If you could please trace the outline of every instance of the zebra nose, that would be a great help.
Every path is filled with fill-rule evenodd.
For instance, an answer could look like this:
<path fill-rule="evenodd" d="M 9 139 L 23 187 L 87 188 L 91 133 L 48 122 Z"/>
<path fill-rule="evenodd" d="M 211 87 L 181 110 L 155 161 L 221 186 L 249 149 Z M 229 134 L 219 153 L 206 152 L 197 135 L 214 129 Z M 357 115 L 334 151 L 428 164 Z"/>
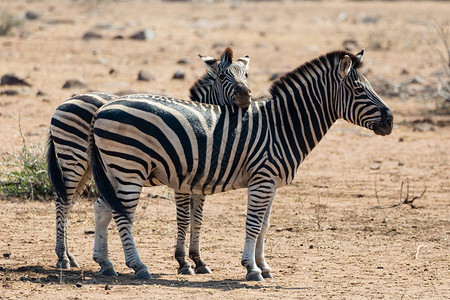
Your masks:
<path fill-rule="evenodd" d="M 237 83 L 235 86 L 235 101 L 234 101 L 237 106 L 244 108 L 249 106 L 251 102 L 251 91 L 245 84 L 241 83 Z"/>
<path fill-rule="evenodd" d="M 251 91 L 245 84 L 241 83 L 236 83 L 235 88 L 235 94 L 237 95 L 241 95 L 245 94 L 249 96 L 251 96 Z"/>
<path fill-rule="evenodd" d="M 373 129 L 376 134 L 379 135 L 388 135 L 392 132 L 393 126 L 393 114 L 388 108 L 384 107 L 380 109 L 381 115 L 381 120 L 377 123 L 375 124 Z"/>
<path fill-rule="evenodd" d="M 392 127 L 393 123 L 393 115 L 390 109 L 386 108 L 382 108 L 381 111 L 382 122 L 391 127 Z"/>

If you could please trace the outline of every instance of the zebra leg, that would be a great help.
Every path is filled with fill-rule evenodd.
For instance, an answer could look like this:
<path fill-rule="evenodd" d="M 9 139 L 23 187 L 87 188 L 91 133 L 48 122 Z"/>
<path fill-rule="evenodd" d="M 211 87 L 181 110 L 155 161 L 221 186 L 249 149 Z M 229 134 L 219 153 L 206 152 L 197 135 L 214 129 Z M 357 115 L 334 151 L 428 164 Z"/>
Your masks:
<path fill-rule="evenodd" d="M 273 196 L 268 207 L 267 207 L 262 226 L 260 233 L 258 236 L 256 245 L 255 256 L 257 266 L 261 269 L 263 278 L 273 278 L 270 266 L 266 263 L 264 255 L 264 250 L 265 236 L 269 227 L 270 216 L 273 200 Z"/>
<path fill-rule="evenodd" d="M 129 267 L 134 269 L 135 273 L 135 278 L 140 279 L 150 279 L 151 276 L 146 265 L 143 264 L 137 251 L 132 232 L 132 228 L 134 219 L 134 215 L 140 196 L 144 182 L 135 182 L 132 184 L 122 184 L 117 181 L 114 183 L 117 185 L 116 194 L 121 202 L 127 206 L 126 208 L 129 219 L 113 211 L 113 217 L 118 229 L 124 251 L 126 264 Z"/>
<path fill-rule="evenodd" d="M 114 269 L 113 264 L 110 260 L 108 254 L 108 226 L 112 218 L 112 212 L 109 206 L 99 197 L 94 206 L 95 220 L 95 233 L 94 250 L 93 257 L 94 261 L 98 263 L 101 267 L 100 272 L 99 270 L 100 275 L 113 276 L 118 276 Z"/>
<path fill-rule="evenodd" d="M 62 203 L 61 199 L 56 199 L 55 203 L 56 207 L 56 244 L 55 251 L 58 257 L 58 261 L 55 268 L 62 269 L 70 269 L 70 267 L 79 267 L 79 265 L 76 261 L 74 256 L 69 252 L 67 240 L 68 221 L 68 217 L 72 208 L 74 204 L 73 202 L 66 204 Z"/>
<path fill-rule="evenodd" d="M 193 275 L 194 272 L 190 264 L 186 258 L 185 244 L 186 238 L 186 234 L 189 223 L 190 213 L 189 208 L 190 198 L 190 194 L 187 194 L 175 192 L 175 197 L 177 212 L 177 241 L 175 251 L 175 258 L 179 264 L 178 274 Z"/>
<path fill-rule="evenodd" d="M 265 218 L 266 212 L 273 200 L 276 191 L 274 181 L 260 180 L 249 183 L 248 191 L 248 203 L 246 225 L 246 238 L 241 263 L 247 269 L 246 280 L 251 281 L 264 281 L 261 270 L 256 263 L 255 255 L 256 245 L 256 241 L 261 231 L 263 220 Z M 267 214 L 270 215 L 270 210 Z"/>
<path fill-rule="evenodd" d="M 203 215 L 203 207 L 205 199 L 205 196 L 201 195 L 191 194 L 190 196 L 191 202 L 190 200 L 191 210 L 190 223 L 191 225 L 190 238 L 189 257 L 194 261 L 195 265 L 195 273 L 200 274 L 207 274 L 211 273 L 211 270 L 201 258 L 200 253 L 200 230 L 202 225 Z"/>

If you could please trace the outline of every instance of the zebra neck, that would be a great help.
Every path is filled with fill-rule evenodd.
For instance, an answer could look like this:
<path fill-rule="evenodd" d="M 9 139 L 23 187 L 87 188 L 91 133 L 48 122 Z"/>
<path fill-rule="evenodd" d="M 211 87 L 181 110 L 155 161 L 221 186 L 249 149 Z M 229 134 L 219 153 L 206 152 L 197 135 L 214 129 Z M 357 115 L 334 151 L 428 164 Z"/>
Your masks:
<path fill-rule="evenodd" d="M 270 89 L 273 99 L 272 103 L 273 107 L 272 112 L 274 125 L 272 128 L 274 143 L 280 145 L 280 152 L 283 159 L 291 159 L 292 168 L 296 170 L 300 164 L 325 135 L 331 126 L 337 119 L 335 111 L 331 99 L 335 98 L 335 94 L 337 89 L 337 85 L 332 84 L 332 77 L 325 74 L 313 74 L 316 76 L 307 76 L 294 72 L 287 77 L 276 83 L 275 88 Z"/>

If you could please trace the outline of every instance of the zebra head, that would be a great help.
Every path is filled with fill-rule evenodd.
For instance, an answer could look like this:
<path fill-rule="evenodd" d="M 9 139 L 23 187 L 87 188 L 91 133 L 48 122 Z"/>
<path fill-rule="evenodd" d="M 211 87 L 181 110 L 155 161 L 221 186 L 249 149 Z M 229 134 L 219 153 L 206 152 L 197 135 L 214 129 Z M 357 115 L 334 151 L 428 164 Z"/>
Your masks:
<path fill-rule="evenodd" d="M 338 106 L 337 111 L 340 117 L 351 123 L 373 130 L 376 135 L 388 135 L 392 132 L 393 126 L 393 114 L 380 97 L 376 93 L 367 79 L 363 75 L 359 73 L 357 69 L 361 66 L 364 49 L 355 56 L 346 54 L 340 59 L 337 72 L 338 79 L 340 82 L 338 90 Z"/>
<path fill-rule="evenodd" d="M 217 104 L 224 105 L 230 105 L 234 103 L 240 107 L 247 107 L 251 101 L 251 91 L 248 85 L 247 79 L 250 59 L 248 55 L 243 56 L 237 60 L 233 62 L 233 52 L 231 48 L 226 48 L 218 60 L 208 56 L 197 55 L 205 62 L 208 72 L 203 78 L 199 79 L 195 85 L 191 89 L 191 99 L 196 101 L 196 96 L 202 89 L 204 94 L 209 90 L 218 100 Z"/>

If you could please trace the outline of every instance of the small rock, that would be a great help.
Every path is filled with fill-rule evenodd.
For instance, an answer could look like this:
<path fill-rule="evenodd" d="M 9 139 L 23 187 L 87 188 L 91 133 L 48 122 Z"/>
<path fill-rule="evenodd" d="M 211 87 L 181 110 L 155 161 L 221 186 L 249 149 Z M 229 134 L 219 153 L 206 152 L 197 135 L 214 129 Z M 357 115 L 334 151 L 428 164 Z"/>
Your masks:
<path fill-rule="evenodd" d="M 375 164 L 377 165 L 372 165 L 368 167 L 372 170 L 379 170 L 380 168 L 380 164 Z"/>
<path fill-rule="evenodd" d="M 143 81 L 151 81 L 155 80 L 155 78 L 149 71 L 145 70 L 140 70 L 138 74 L 138 80 Z"/>
<path fill-rule="evenodd" d="M 0 94 L 0 95 L 9 96 L 14 96 L 19 94 L 20 93 L 16 90 L 3 90 L 5 91 L 1 91 Z"/>
<path fill-rule="evenodd" d="M 31 84 L 30 84 L 24 80 L 18 77 L 14 74 L 6 74 L 2 76 L 0 83 L 0 85 L 19 85 L 31 87 Z"/>
<path fill-rule="evenodd" d="M 113 40 L 120 40 L 124 39 L 124 36 L 122 35 L 117 35 L 113 37 Z"/>
<path fill-rule="evenodd" d="M 355 51 L 355 50 L 360 48 L 357 41 L 354 39 L 347 39 L 343 41 L 343 46 L 346 50 L 351 51 Z"/>
<path fill-rule="evenodd" d="M 276 73 L 274 73 L 270 76 L 269 81 L 271 81 L 275 80 L 281 76 L 283 74 L 278 72 Z"/>
<path fill-rule="evenodd" d="M 76 286 L 77 288 L 81 288 L 82 287 L 82 283 L 78 282 L 77 281 Z"/>
<path fill-rule="evenodd" d="M 89 31 L 85 33 L 82 38 L 84 40 L 101 39 L 102 37 L 102 35 L 96 32 L 92 31 Z"/>
<path fill-rule="evenodd" d="M 41 90 L 39 90 L 36 94 L 36 96 L 46 96 L 47 94 Z"/>
<path fill-rule="evenodd" d="M 85 232 L 83 232 L 87 235 L 91 234 L 95 234 L 95 231 L 93 230 L 85 230 Z"/>
<path fill-rule="evenodd" d="M 87 86 L 85 82 L 83 80 L 79 79 L 68 79 L 64 84 L 62 88 L 64 89 L 73 88 L 87 88 Z"/>
<path fill-rule="evenodd" d="M 108 284 L 106 284 L 104 288 L 106 289 L 104 290 L 110 290 L 113 288 Z"/>
<path fill-rule="evenodd" d="M 30 11 L 32 10 L 28 11 L 27 11 L 25 15 L 25 18 L 29 20 L 36 20 L 40 18 L 40 14 L 34 11 Z"/>
<path fill-rule="evenodd" d="M 108 72 L 110 76 L 116 77 L 118 74 L 117 70 L 113 68 L 110 68 L 109 72 Z"/>
<path fill-rule="evenodd" d="M 186 58 L 182 58 L 184 59 L 179 59 L 177 62 L 177 64 L 181 64 L 183 65 L 192 63 L 191 62 L 191 60 Z"/>
<path fill-rule="evenodd" d="M 131 39 L 136 40 L 149 41 L 153 41 L 155 37 L 155 33 L 150 29 L 144 29 L 146 30 L 139 31 L 129 37 Z"/>
<path fill-rule="evenodd" d="M 368 23 L 374 24 L 378 22 L 379 20 L 379 16 L 371 16 L 363 14 L 362 13 L 360 20 L 363 23 L 370 24 Z"/>
<path fill-rule="evenodd" d="M 404 166 L 404 162 L 400 161 L 398 161 L 398 166 Z"/>
<path fill-rule="evenodd" d="M 309 249 L 313 249 L 314 247 L 315 246 L 311 245 L 310 244 Z"/>
<path fill-rule="evenodd" d="M 404 140 L 403 136 L 402 138 L 401 136 L 399 139 L 399 142 L 403 142 Z"/>
<path fill-rule="evenodd" d="M 7 259 L 9 259 L 11 255 L 11 253 L 3 253 L 3 257 Z"/>
<path fill-rule="evenodd" d="M 184 79 L 185 77 L 185 72 L 183 70 L 179 70 L 175 72 L 172 78 L 173 79 Z"/>
<path fill-rule="evenodd" d="M 426 121 L 422 121 L 424 122 L 417 122 L 413 124 L 413 131 L 421 132 L 434 131 L 435 129 L 434 124 L 431 124 L 433 123 Z"/>

